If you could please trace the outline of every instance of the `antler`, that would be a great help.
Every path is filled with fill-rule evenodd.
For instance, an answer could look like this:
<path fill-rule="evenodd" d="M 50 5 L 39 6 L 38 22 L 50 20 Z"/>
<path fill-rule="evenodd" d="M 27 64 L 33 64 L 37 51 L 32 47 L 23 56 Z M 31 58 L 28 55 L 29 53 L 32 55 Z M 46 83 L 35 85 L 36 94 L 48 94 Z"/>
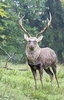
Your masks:
<path fill-rule="evenodd" d="M 50 21 L 47 17 L 48 22 L 47 26 L 36 35 L 37 39 L 38 38 L 40 34 L 44 33 L 49 26 L 50 26 L 52 18 L 50 11 L 49 13 L 50 17 Z"/>
<path fill-rule="evenodd" d="M 31 36 L 26 30 L 23 26 L 22 23 L 22 21 L 25 16 L 25 14 L 21 19 L 20 16 L 20 11 L 18 15 L 19 20 L 19 24 L 21 28 L 28 36 L 29 38 Z"/>

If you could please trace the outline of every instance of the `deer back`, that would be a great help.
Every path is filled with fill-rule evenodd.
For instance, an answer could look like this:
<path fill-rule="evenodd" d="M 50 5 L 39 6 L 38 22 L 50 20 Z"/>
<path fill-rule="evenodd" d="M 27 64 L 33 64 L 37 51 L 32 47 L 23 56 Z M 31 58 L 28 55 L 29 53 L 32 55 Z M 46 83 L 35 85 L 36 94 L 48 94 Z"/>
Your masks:
<path fill-rule="evenodd" d="M 51 49 L 51 48 L 45 47 L 47 48 L 41 48 L 40 55 L 39 56 L 40 62 L 41 60 L 42 65 L 47 65 L 47 66 L 51 65 L 56 62 L 56 55 L 54 51 L 54 50 Z"/>

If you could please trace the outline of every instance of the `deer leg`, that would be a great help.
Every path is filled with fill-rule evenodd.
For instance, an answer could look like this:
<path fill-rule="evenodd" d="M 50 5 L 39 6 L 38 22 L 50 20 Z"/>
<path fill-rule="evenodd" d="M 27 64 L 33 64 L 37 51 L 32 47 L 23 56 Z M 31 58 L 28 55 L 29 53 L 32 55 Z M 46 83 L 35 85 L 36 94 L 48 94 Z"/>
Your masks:
<path fill-rule="evenodd" d="M 53 66 L 52 64 L 52 69 L 55 75 L 56 81 L 59 88 L 59 84 L 58 79 L 56 73 L 56 64 L 54 64 Z"/>
<path fill-rule="evenodd" d="M 42 80 L 43 74 L 43 68 L 42 67 L 39 69 L 40 79 L 42 87 L 43 89 L 43 84 Z"/>
<path fill-rule="evenodd" d="M 48 74 L 49 74 L 51 81 L 51 87 L 52 85 L 53 78 L 53 74 L 50 69 L 51 68 L 46 68 L 48 69 L 44 69 L 47 73 Z"/>
<path fill-rule="evenodd" d="M 35 89 L 37 89 L 37 74 L 36 69 L 33 69 L 31 68 L 34 78 L 35 84 Z"/>

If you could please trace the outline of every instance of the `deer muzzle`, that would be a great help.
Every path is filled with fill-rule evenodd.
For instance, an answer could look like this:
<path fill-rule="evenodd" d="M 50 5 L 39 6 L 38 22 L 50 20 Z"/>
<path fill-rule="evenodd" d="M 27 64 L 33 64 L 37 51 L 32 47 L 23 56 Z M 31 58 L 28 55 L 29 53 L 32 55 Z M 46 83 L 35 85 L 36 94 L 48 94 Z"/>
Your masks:
<path fill-rule="evenodd" d="M 34 50 L 34 44 L 35 43 L 31 42 L 29 48 L 30 50 Z"/>

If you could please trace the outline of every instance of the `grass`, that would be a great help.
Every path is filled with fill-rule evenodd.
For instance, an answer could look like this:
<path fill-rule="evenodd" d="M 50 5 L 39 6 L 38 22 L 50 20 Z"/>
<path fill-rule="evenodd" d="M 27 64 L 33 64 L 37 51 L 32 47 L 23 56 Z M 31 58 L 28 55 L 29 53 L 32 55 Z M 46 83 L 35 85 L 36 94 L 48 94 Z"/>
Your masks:
<path fill-rule="evenodd" d="M 43 81 L 44 84 L 43 89 L 42 89 L 39 78 L 39 73 L 38 76 L 37 82 L 38 84 L 38 88 L 39 89 L 35 90 L 34 85 L 34 81 L 33 76 L 29 67 L 27 67 L 29 66 L 25 64 L 23 65 L 21 64 L 15 65 L 11 63 L 8 63 L 8 67 L 14 68 L 16 70 L 8 70 L 4 68 L 0 68 L 0 100 L 64 100 L 64 69 L 63 65 L 58 65 L 58 69 L 57 67 L 58 71 L 57 72 L 59 80 L 60 88 L 58 88 L 56 82 L 55 78 L 54 77 L 53 83 L 53 87 L 51 87 L 50 79 L 48 75 L 47 75 L 44 70 Z M 26 68 L 29 70 L 25 71 L 20 71 L 17 69 L 21 69 L 19 68 L 26 69 Z M 4 66 L 5 62 L 2 62 L 1 60 L 0 65 L 1 67 Z"/>

